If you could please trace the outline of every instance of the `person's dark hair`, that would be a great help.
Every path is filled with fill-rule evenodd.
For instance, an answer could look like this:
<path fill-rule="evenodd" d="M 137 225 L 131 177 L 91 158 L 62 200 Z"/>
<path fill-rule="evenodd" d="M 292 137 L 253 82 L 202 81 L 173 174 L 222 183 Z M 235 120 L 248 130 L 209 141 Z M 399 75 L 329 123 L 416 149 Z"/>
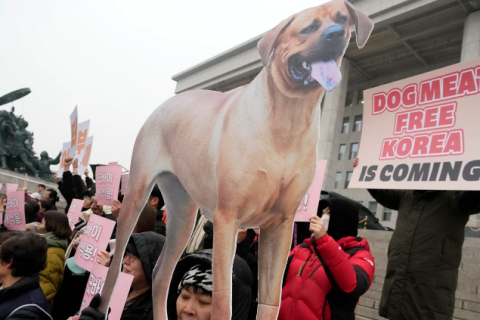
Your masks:
<path fill-rule="evenodd" d="M 212 292 L 207 291 L 200 287 L 196 285 L 192 284 L 187 284 L 181 289 L 190 290 L 188 289 L 192 288 L 193 293 L 197 294 L 197 293 L 202 295 L 206 295 L 211 297 L 212 296 Z"/>
<path fill-rule="evenodd" d="M 40 209 L 38 202 L 35 200 L 29 200 L 25 203 L 31 206 L 34 210 L 35 213 L 38 213 Z"/>
<path fill-rule="evenodd" d="M 25 223 L 28 224 L 36 221 L 36 213 L 39 211 L 35 211 L 35 210 L 32 206 L 32 205 L 27 202 L 24 206 L 25 214 Z"/>
<path fill-rule="evenodd" d="M 17 277 L 35 276 L 46 267 L 47 261 L 47 250 L 48 248 L 46 239 L 40 235 L 30 232 L 18 232 L 3 241 L 2 245 L 0 247 L 0 260 L 5 263 L 10 264 L 12 276 Z"/>
<path fill-rule="evenodd" d="M 46 186 L 43 184 L 38 184 L 38 187 L 43 187 L 41 188 L 46 189 Z"/>
<path fill-rule="evenodd" d="M 156 221 L 156 219 L 155 212 L 151 206 L 147 205 L 146 205 L 142 211 L 137 222 L 135 229 L 136 233 L 146 232 L 147 231 L 155 231 Z"/>
<path fill-rule="evenodd" d="M 43 209 L 44 207 L 45 211 L 47 211 L 51 210 L 52 206 L 52 203 L 49 201 L 45 200 L 41 200 L 40 202 Z M 40 206 L 39 209 L 40 211 Z"/>
<path fill-rule="evenodd" d="M 58 238 L 65 239 L 69 238 L 72 232 L 68 222 L 68 217 L 63 213 L 55 211 L 48 211 L 50 212 L 45 212 L 44 216 L 45 222 L 45 228 L 47 232 L 51 232 L 57 236 Z"/>
<path fill-rule="evenodd" d="M 59 199 L 57 191 L 56 191 L 52 189 L 48 189 L 47 191 L 49 192 L 49 196 L 51 200 L 49 200 L 53 203 L 51 204 L 54 204 L 59 201 Z"/>
<path fill-rule="evenodd" d="M 158 198 L 157 211 L 161 209 L 164 205 L 165 204 L 164 201 L 163 197 L 159 188 L 158 185 L 155 184 L 155 185 L 151 193 L 150 198 Z"/>

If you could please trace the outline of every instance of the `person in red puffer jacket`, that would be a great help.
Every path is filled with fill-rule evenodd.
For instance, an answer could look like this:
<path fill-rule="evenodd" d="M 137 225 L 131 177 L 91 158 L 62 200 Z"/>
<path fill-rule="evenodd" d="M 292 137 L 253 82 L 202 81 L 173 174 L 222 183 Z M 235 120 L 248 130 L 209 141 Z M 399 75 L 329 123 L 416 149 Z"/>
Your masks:
<path fill-rule="evenodd" d="M 315 320 L 355 320 L 355 309 L 359 299 L 369 288 L 373 280 L 375 270 L 374 259 L 371 253 L 367 240 L 362 238 L 357 238 L 358 228 L 358 208 L 355 203 L 341 199 L 321 200 L 318 214 L 310 219 L 310 231 L 313 235 L 291 251 L 284 274 L 281 306 L 278 320 Z"/>

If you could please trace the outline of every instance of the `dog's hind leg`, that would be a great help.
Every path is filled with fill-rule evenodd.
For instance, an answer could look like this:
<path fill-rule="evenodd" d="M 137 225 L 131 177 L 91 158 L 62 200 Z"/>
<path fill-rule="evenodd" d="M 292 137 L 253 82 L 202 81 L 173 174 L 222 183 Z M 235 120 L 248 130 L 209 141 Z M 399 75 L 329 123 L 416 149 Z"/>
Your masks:
<path fill-rule="evenodd" d="M 261 228 L 259 238 L 259 302 L 257 319 L 266 320 L 276 320 L 278 314 L 281 300 L 282 278 L 289 252 L 293 228 L 293 216 L 291 220 L 286 221 L 277 226 L 272 226 L 265 228 Z"/>
<path fill-rule="evenodd" d="M 153 275 L 153 296 L 154 316 L 155 320 L 167 320 L 166 305 L 171 277 L 178 260 L 185 248 L 193 230 L 196 218 L 197 207 L 176 176 L 171 173 L 166 173 L 159 176 L 158 183 L 166 204 L 167 219 L 166 234 L 166 241 L 161 254 L 156 264 Z M 176 300 L 170 303 L 175 304 Z"/>
<path fill-rule="evenodd" d="M 122 204 L 117 222 L 116 237 L 116 249 L 107 276 L 102 293 L 102 298 L 99 310 L 104 313 L 107 309 L 107 305 L 110 301 L 112 293 L 118 277 L 124 254 L 127 243 L 141 213 L 153 188 L 156 174 L 153 165 L 151 167 L 142 162 L 142 164 L 139 158 L 133 160 L 128 187 L 125 197 Z"/>

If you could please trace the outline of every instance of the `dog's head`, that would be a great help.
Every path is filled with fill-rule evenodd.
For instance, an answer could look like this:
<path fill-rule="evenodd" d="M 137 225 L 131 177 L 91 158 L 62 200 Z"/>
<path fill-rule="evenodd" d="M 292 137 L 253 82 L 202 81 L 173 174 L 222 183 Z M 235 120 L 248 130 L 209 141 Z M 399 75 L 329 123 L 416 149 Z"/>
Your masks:
<path fill-rule="evenodd" d="M 318 7 L 307 9 L 285 20 L 265 35 L 258 43 L 258 47 L 263 65 L 267 67 L 273 78 L 277 87 L 283 92 L 288 95 L 316 90 L 322 88 L 328 91 L 332 90 L 338 83 L 341 77 L 339 70 L 340 63 L 350 40 L 350 26 L 355 24 L 357 45 L 360 49 L 365 45 L 373 29 L 373 22 L 363 13 L 359 11 L 346 0 L 334 0 Z"/>

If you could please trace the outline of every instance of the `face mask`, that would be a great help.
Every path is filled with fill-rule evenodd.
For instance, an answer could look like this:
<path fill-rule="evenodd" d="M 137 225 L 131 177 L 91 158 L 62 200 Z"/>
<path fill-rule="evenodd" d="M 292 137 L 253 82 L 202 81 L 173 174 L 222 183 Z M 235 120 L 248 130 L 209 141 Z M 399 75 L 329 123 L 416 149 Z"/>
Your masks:
<path fill-rule="evenodd" d="M 321 218 L 322 221 L 323 219 L 325 226 L 325 230 L 328 231 L 330 216 L 331 215 L 323 214 Z"/>

